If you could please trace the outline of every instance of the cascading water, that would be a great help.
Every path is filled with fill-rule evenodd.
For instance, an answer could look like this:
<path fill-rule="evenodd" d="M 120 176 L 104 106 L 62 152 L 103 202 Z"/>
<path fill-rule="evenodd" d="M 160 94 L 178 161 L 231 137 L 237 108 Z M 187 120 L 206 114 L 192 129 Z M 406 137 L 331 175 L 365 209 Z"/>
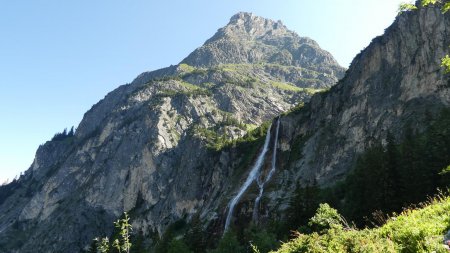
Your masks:
<path fill-rule="evenodd" d="M 264 191 L 264 186 L 271 178 L 275 172 L 276 170 L 276 163 L 277 147 L 279 130 L 280 122 L 280 118 L 278 118 L 273 148 L 273 152 L 271 164 L 271 168 L 268 174 L 265 179 L 266 180 L 261 180 L 259 176 L 257 180 L 257 181 L 259 189 L 259 194 L 255 201 L 253 212 L 253 216 L 252 217 L 254 222 L 257 222 L 258 218 L 258 216 L 259 204 Z"/>
<path fill-rule="evenodd" d="M 235 197 L 230 201 L 229 205 L 229 209 L 226 220 L 224 231 L 225 232 L 228 230 L 233 214 L 234 209 L 236 205 L 239 201 L 242 196 L 254 180 L 258 178 L 260 168 L 261 168 L 264 161 L 265 154 L 267 153 L 270 140 L 270 135 L 271 127 L 273 126 L 270 126 L 267 131 L 267 132 L 263 148 L 258 157 L 246 180 L 239 190 L 239 191 Z"/>

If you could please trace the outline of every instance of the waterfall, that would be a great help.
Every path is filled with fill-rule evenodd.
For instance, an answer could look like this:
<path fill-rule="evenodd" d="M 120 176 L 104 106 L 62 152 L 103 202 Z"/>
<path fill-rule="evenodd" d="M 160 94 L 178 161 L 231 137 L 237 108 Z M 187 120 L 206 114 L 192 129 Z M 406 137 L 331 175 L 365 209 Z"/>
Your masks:
<path fill-rule="evenodd" d="M 280 122 L 280 118 L 278 118 L 277 123 L 276 132 L 273 147 L 273 152 L 271 164 L 271 168 L 269 172 L 264 181 L 262 181 L 259 176 L 257 180 L 257 181 L 259 189 L 259 194 L 255 201 L 253 212 L 253 216 L 252 217 L 254 222 L 257 222 L 258 217 L 259 203 L 264 191 L 264 186 L 271 178 L 276 170 L 276 163 L 277 147 L 279 130 Z"/>
<path fill-rule="evenodd" d="M 260 153 L 248 176 L 246 180 L 239 190 L 239 191 L 235 197 L 230 201 L 229 205 L 229 209 L 226 220 L 224 231 L 225 232 L 228 230 L 233 214 L 234 209 L 236 205 L 239 201 L 242 196 L 251 184 L 255 179 L 258 180 L 259 171 L 264 161 L 265 154 L 267 153 L 270 140 L 270 135 L 271 127 L 273 126 L 270 126 L 267 131 L 265 140 L 263 148 Z"/>

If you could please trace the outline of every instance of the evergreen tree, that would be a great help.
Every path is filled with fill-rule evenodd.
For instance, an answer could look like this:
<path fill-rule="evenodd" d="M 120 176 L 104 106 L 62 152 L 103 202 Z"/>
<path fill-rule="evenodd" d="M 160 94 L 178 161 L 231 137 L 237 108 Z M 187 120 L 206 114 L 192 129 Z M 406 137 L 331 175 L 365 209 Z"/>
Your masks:
<path fill-rule="evenodd" d="M 169 244 L 168 247 L 167 253 L 192 253 L 192 251 L 190 251 L 188 247 L 184 242 L 183 240 L 178 240 L 174 238 Z"/>
<path fill-rule="evenodd" d="M 246 249 L 242 246 L 241 246 L 234 232 L 230 231 L 228 231 L 222 238 L 219 242 L 219 243 L 217 248 L 211 251 L 208 252 L 210 253 L 244 253 Z"/>
<path fill-rule="evenodd" d="M 399 161 L 400 153 L 395 143 L 395 138 L 389 131 L 386 140 L 387 142 L 385 150 L 385 165 L 384 163 L 385 170 L 384 195 L 384 205 L 382 208 L 382 210 L 390 212 L 400 209 L 401 205 L 399 199 L 400 194 L 402 187 L 400 178 L 399 165 Z"/>
<path fill-rule="evenodd" d="M 185 238 L 186 241 L 189 247 L 193 252 L 200 253 L 205 251 L 206 245 L 206 239 L 203 230 L 203 228 L 201 220 L 199 214 L 195 214 L 192 218 L 190 225 L 186 233 Z"/>
<path fill-rule="evenodd" d="M 307 185 L 303 188 L 298 185 L 293 198 L 290 203 L 290 206 L 288 210 L 288 227 L 290 230 L 297 229 L 302 226 L 306 225 L 308 221 L 314 214 L 319 205 L 320 201 L 319 195 L 320 191 L 317 184 L 315 180 L 311 185 Z"/>
<path fill-rule="evenodd" d="M 73 137 L 74 136 L 74 132 L 75 132 L 73 125 L 67 135 L 69 137 Z"/>
<path fill-rule="evenodd" d="M 422 163 L 420 160 L 421 153 L 421 149 L 418 141 L 414 136 L 412 128 L 408 125 L 405 131 L 404 142 L 400 147 L 401 155 L 400 159 L 401 163 L 400 167 L 401 173 L 401 179 L 403 187 L 401 194 L 401 201 L 404 206 L 408 203 L 414 203 L 420 201 L 420 197 L 422 194 L 422 167 Z"/>

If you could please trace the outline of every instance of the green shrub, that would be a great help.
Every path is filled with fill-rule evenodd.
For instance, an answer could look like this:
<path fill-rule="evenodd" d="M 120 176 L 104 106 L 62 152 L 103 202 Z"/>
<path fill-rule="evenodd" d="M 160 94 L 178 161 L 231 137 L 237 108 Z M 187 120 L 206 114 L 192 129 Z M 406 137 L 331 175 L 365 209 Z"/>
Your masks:
<path fill-rule="evenodd" d="M 446 55 L 442 60 L 441 66 L 444 67 L 445 70 L 444 70 L 446 74 L 450 73 L 450 56 L 448 55 Z M 450 5 L 446 6 L 448 7 L 444 10 L 447 11 L 450 9 Z"/>
<path fill-rule="evenodd" d="M 308 223 L 308 226 L 314 231 L 316 231 L 322 233 L 332 228 L 338 229 L 342 229 L 343 228 L 344 220 L 341 215 L 340 215 L 336 209 L 332 208 L 326 203 L 322 204 L 320 204 L 318 210 L 317 208 L 316 214 L 312 217 Z"/>
<path fill-rule="evenodd" d="M 430 252 L 443 253 L 448 251 L 442 245 L 443 236 L 450 227 L 450 197 L 443 198 L 439 197 L 433 200 L 429 205 L 421 209 L 411 210 L 407 210 L 398 216 L 390 218 L 384 226 L 378 228 L 358 230 L 351 228 L 344 228 L 340 222 L 340 215 L 334 210 L 325 205 L 321 205 L 313 219 L 311 219 L 313 225 L 325 227 L 330 227 L 321 234 L 317 233 L 307 234 L 297 234 L 296 238 L 287 243 L 283 244 L 277 253 L 299 253 L 303 252 L 316 253 L 364 252 L 368 253 L 387 252 L 401 252 L 405 253 L 422 252 Z"/>

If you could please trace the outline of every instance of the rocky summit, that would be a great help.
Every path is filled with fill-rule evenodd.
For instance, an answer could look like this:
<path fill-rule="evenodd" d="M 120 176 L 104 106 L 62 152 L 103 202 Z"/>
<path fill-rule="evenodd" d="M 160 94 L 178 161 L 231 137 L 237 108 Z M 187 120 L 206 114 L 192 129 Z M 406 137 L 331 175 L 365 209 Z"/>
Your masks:
<path fill-rule="evenodd" d="M 260 131 L 257 127 L 278 115 L 306 102 L 316 93 L 324 92 L 335 84 L 344 72 L 330 54 L 322 49 L 311 39 L 299 37 L 281 23 L 255 16 L 249 13 L 239 13 L 231 18 L 230 22 L 178 65 L 142 74 L 131 83 L 121 86 L 107 95 L 85 114 L 74 135 L 62 135 L 38 147 L 33 165 L 18 180 L 2 188 L 0 203 L 0 252 L 79 252 L 89 247 L 93 238 L 111 234 L 112 222 L 126 210 L 132 215 L 134 232 L 145 237 L 150 249 L 157 238 L 163 235 L 169 225 L 181 219 L 191 220 L 194 215 L 199 216 L 205 226 L 222 218 L 224 204 L 251 162 L 258 147 Z M 255 145 L 244 144 L 246 140 L 252 140 Z"/>
<path fill-rule="evenodd" d="M 321 49 L 315 41 L 309 38 L 298 36 L 295 32 L 288 30 L 280 20 L 276 22 L 271 20 L 256 16 L 250 13 L 238 13 L 232 17 L 228 25 L 218 30 L 218 32 L 201 47 L 197 49 L 181 62 L 194 66 L 201 67 L 209 67 L 221 64 L 250 64 L 267 63 L 288 66 L 295 66 L 309 69 L 330 77 L 342 77 L 343 74 L 342 69 L 336 62 L 331 54 Z"/>

